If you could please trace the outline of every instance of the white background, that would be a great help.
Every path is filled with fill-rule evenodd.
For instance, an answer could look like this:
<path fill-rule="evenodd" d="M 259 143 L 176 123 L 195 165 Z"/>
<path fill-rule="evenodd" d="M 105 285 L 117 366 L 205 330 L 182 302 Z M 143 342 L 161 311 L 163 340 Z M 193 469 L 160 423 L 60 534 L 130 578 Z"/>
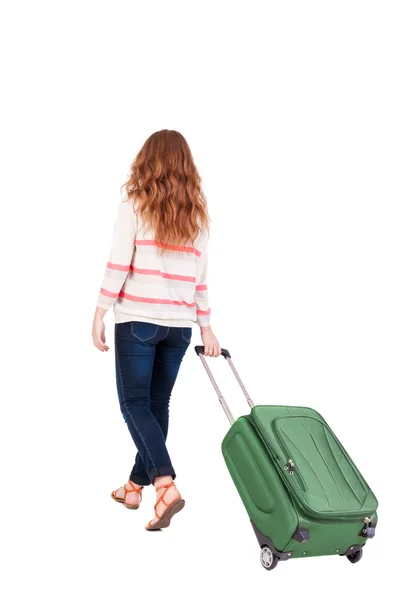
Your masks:
<path fill-rule="evenodd" d="M 375 597 L 396 575 L 399 515 L 395 488 L 398 484 L 399 316 L 399 7 L 398 1 L 221 1 L 83 1 L 11 2 L 1 10 L 1 143 L 2 373 L 1 416 L 2 586 L 7 587 L 5 598 L 156 598 L 162 600 L 214 596 L 238 598 L 292 595 L 309 598 Z M 114 218 L 131 161 L 149 134 L 161 128 L 177 129 L 186 136 L 201 174 L 213 221 L 209 283 L 215 332 L 231 354 L 256 403 L 308 404 L 324 414 L 380 499 L 380 522 L 376 538 L 368 544 L 361 564 L 334 557 L 288 561 L 269 574 L 259 565 L 259 550 L 244 509 L 223 462 L 219 445 L 229 425 L 192 347 L 189 351 L 173 394 L 169 448 L 187 506 L 166 532 L 151 534 L 143 529 L 152 514 L 153 492 L 147 490 L 140 511 L 131 512 L 110 500 L 110 492 L 126 481 L 135 454 L 119 409 L 114 383 L 112 315 L 107 316 L 109 354 L 101 354 L 91 346 L 91 319 L 108 254 Z M 247 408 L 223 359 L 212 364 L 236 416 Z"/>

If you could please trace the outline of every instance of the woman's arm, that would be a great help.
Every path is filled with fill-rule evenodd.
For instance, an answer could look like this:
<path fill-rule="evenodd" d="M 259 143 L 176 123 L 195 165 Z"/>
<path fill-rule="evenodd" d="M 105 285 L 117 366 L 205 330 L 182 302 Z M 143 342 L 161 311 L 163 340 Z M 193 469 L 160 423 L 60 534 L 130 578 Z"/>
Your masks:
<path fill-rule="evenodd" d="M 103 319 L 108 309 L 112 307 L 118 297 L 124 283 L 129 272 L 133 253 L 136 233 L 136 220 L 131 201 L 123 201 L 119 206 L 113 237 L 111 250 L 104 277 L 102 283 L 93 322 L 92 336 L 94 345 L 101 351 L 106 351 L 109 349 L 105 342 L 105 329 Z"/>
<path fill-rule="evenodd" d="M 197 322 L 200 327 L 201 335 L 204 347 L 204 354 L 207 356 L 219 356 L 221 353 L 221 349 L 217 339 L 212 330 L 210 323 L 210 317 L 211 311 L 209 304 L 207 279 L 208 261 L 208 234 L 204 234 L 201 253 L 198 259 L 195 297 Z"/>

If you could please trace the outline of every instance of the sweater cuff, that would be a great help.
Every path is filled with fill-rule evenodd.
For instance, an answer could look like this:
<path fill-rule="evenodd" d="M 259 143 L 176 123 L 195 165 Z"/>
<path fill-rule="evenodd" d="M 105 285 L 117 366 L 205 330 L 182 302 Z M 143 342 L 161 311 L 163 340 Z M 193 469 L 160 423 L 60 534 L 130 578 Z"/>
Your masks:
<path fill-rule="evenodd" d="M 197 316 L 197 321 L 196 321 L 199 326 L 199 327 L 203 327 L 210 326 L 210 317 L 209 315 L 206 315 L 202 316 Z"/>
<path fill-rule="evenodd" d="M 115 300 L 105 297 L 101 292 L 98 296 L 97 302 L 97 306 L 100 308 L 107 310 L 111 308 L 114 304 Z"/>
<path fill-rule="evenodd" d="M 112 305 L 107 305 L 101 302 L 97 302 L 97 307 L 102 308 L 100 309 L 108 310 L 110 309 Z"/>

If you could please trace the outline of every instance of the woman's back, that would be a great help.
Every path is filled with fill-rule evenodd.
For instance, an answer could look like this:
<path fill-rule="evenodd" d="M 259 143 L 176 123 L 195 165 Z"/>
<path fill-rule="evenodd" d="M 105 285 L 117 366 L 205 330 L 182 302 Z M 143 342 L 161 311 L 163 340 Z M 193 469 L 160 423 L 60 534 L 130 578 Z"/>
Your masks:
<path fill-rule="evenodd" d="M 206 281 L 207 265 L 208 217 L 206 201 L 201 186 L 201 180 L 194 163 L 190 149 L 184 137 L 176 131 L 161 130 L 148 138 L 132 164 L 129 178 L 125 185 L 125 197 L 119 208 L 110 256 L 97 305 L 105 310 L 114 305 L 116 322 L 121 323 L 134 320 L 151 322 L 159 325 L 189 327 L 196 321 L 201 327 L 209 325 L 210 315 Z"/>
<path fill-rule="evenodd" d="M 209 323 L 208 293 L 206 280 L 208 231 L 201 233 L 193 245 L 163 244 L 155 240 L 154 232 L 147 227 L 129 199 L 125 199 L 120 205 L 114 232 L 112 247 L 97 306 L 107 309 L 114 305 L 116 324 L 133 320 L 154 322 L 159 325 L 189 327 L 194 321 L 204 326 Z"/>

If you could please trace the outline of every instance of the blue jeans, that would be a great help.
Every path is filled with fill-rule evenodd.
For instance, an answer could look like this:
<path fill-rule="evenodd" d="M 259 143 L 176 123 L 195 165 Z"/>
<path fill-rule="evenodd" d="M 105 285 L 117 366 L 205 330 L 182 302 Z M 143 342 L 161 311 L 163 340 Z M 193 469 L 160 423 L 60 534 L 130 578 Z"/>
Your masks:
<path fill-rule="evenodd" d="M 175 473 L 166 446 L 169 416 L 169 403 L 172 390 L 175 383 L 182 360 L 189 345 L 192 332 L 191 328 L 171 327 L 159 326 L 151 323 L 134 321 L 115 325 L 116 374 L 118 394 L 122 413 L 138 452 L 129 479 L 138 485 L 150 485 L 156 477 L 169 475 L 175 478 Z"/>

